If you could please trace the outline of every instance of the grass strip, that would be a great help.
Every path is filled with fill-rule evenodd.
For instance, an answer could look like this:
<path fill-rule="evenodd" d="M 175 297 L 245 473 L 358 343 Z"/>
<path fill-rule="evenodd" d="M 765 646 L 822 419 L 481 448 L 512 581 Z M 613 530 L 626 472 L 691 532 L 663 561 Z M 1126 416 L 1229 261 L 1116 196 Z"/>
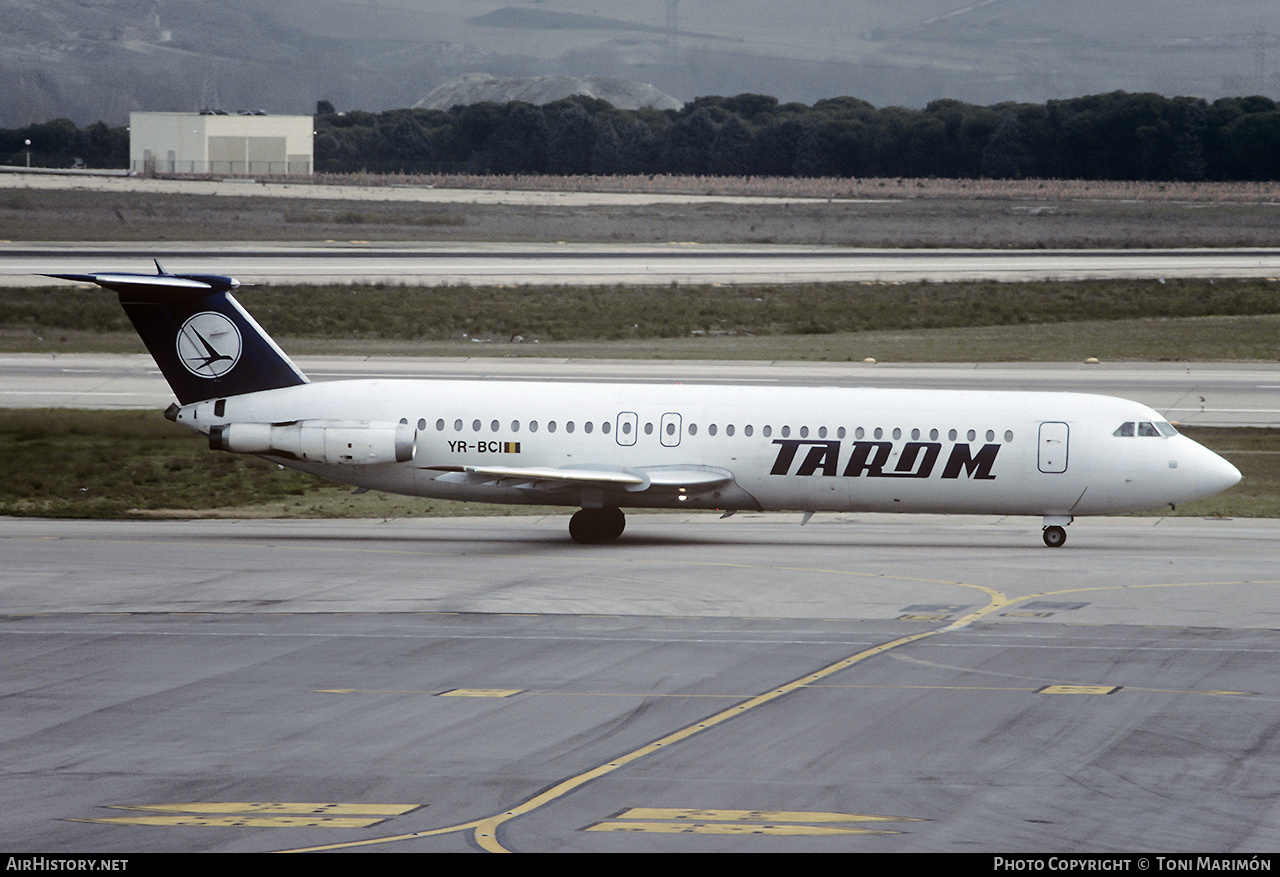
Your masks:
<path fill-rule="evenodd" d="M 309 285 L 256 287 L 237 294 L 264 327 L 277 338 L 417 344 L 508 344 L 518 339 L 525 355 L 536 345 L 610 341 L 624 345 L 653 340 L 798 337 L 811 347 L 821 336 L 1055 325 L 1140 320 L 1197 320 L 1280 315 L 1280 281 L 1264 279 L 1150 281 L 1060 281 L 1018 284 L 992 282 L 767 284 L 744 286 L 487 286 Z M 113 296 L 67 288 L 0 288 L 0 344 L 8 351 L 73 351 L 96 335 L 121 335 L 132 330 Z M 1173 344 L 1159 358 L 1184 358 Z"/>

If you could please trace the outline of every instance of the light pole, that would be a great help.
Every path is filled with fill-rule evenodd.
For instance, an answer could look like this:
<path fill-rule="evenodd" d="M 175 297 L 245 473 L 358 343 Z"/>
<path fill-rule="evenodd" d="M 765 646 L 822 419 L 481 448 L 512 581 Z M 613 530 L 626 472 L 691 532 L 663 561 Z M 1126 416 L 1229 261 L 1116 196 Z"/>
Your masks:
<path fill-rule="evenodd" d="M 31 142 L 29 139 L 25 139 L 24 142 L 26 150 L 26 167 L 29 169 L 31 165 L 31 161 L 30 150 Z"/>

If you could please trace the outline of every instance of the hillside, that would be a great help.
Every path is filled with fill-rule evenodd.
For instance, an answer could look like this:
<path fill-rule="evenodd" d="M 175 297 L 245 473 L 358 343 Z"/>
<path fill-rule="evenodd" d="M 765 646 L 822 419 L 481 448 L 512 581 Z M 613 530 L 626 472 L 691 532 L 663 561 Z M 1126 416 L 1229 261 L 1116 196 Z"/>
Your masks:
<path fill-rule="evenodd" d="M 755 0 L 596 1 L 589 5 L 560 0 L 8 0 L 0 6 L 0 127 L 15 127 L 64 115 L 83 125 L 100 119 L 122 125 L 130 110 L 189 110 L 205 106 L 306 114 L 323 98 L 341 109 L 377 110 L 411 106 L 437 87 L 466 74 L 481 73 L 505 79 L 541 76 L 611 77 L 649 84 L 683 102 L 707 94 L 762 93 L 809 103 L 825 97 L 852 95 L 876 104 L 918 107 L 943 96 L 980 104 L 1045 100 L 1118 90 L 1215 97 L 1258 93 L 1280 96 L 1275 73 L 1280 6 L 1260 0 L 1207 4 L 1192 0 L 1144 0 L 1107 6 L 1092 0 L 1065 0 L 1049 5 L 1031 0 L 816 0 L 798 7 Z"/>

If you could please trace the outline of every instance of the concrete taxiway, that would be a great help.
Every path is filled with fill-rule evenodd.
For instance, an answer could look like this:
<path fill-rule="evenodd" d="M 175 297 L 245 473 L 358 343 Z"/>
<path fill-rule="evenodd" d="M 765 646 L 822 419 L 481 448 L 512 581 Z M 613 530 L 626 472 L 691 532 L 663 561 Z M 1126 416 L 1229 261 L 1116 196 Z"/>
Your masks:
<path fill-rule="evenodd" d="M 1058 391 L 1111 395 L 1143 402 L 1177 423 L 1204 426 L 1280 426 L 1280 363 L 1028 363 L 952 364 L 594 360 L 516 358 L 300 357 L 295 361 L 312 380 L 363 378 L 466 380 L 578 380 L 608 382 L 706 383 L 944 389 Z M 150 408 L 162 411 L 172 400 L 172 393 L 149 356 L 93 354 L 0 354 L 0 407 Z"/>
<path fill-rule="evenodd" d="M 1037 519 L 820 515 L 801 528 L 798 515 L 631 515 L 626 535 L 611 546 L 574 546 L 564 534 L 565 517 L 323 522 L 293 521 L 83 522 L 1 519 L 0 637 L 1 841 L 7 849 L 98 853 L 179 850 L 851 851 L 1264 852 L 1280 845 L 1280 740 L 1276 733 L 1280 522 L 1143 518 L 1078 520 L 1064 549 L 1043 548 Z"/>
<path fill-rule="evenodd" d="M 641 244 L 636 245 L 537 243 L 374 244 L 365 242 L 317 244 L 269 243 L 85 244 L 0 244 L 0 286 L 28 286 L 46 283 L 67 284 L 39 276 L 46 273 L 150 272 L 157 257 L 171 273 L 224 273 L 249 284 L 306 283 L 397 283 L 423 285 L 649 284 L 654 285 L 713 283 L 889 282 L 981 280 L 1020 281 L 1079 279 L 1124 279 L 1280 277 L 1280 249 L 1055 250 L 865 249 L 791 245 Z"/>

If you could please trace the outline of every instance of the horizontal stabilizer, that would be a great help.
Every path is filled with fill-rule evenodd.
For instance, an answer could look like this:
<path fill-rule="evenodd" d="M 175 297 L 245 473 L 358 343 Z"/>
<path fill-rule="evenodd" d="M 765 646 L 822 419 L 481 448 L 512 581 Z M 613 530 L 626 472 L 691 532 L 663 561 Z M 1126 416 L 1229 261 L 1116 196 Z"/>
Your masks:
<path fill-rule="evenodd" d="M 233 278 L 218 278 L 228 282 L 224 285 L 216 285 L 208 279 L 199 279 L 169 275 L 145 275 L 102 273 L 93 274 L 46 274 L 42 276 L 79 282 L 92 283 L 117 292 L 130 291 L 187 291 L 206 295 L 218 288 L 229 289 L 239 285 Z"/>

